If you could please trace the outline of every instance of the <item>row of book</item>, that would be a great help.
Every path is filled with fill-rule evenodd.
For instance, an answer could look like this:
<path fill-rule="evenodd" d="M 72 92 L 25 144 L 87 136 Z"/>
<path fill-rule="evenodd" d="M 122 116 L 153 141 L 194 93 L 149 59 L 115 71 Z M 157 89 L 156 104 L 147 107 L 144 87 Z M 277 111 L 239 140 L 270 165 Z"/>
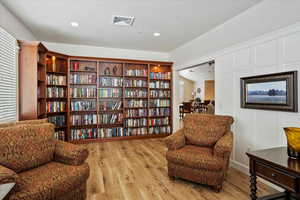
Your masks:
<path fill-rule="evenodd" d="M 118 110 L 120 110 L 122 106 L 122 101 L 100 101 L 98 105 L 99 106 L 99 110 L 102 111 Z"/>
<path fill-rule="evenodd" d="M 113 128 L 100 128 L 98 129 L 98 133 L 97 137 L 99 138 L 103 138 L 118 137 L 124 136 L 124 134 L 123 127 L 115 127 Z"/>
<path fill-rule="evenodd" d="M 149 102 L 149 106 L 152 107 L 169 107 L 170 105 L 170 100 L 168 99 L 151 99 Z"/>
<path fill-rule="evenodd" d="M 97 128 L 91 128 L 89 129 L 71 129 L 71 140 L 88 139 L 93 139 L 97 138 Z"/>
<path fill-rule="evenodd" d="M 143 128 L 145 127 L 141 128 L 125 128 L 124 131 L 124 135 L 129 136 L 145 135 L 146 135 L 148 131 L 147 132 L 147 128 Z"/>
<path fill-rule="evenodd" d="M 47 102 L 47 111 L 48 113 L 57 112 L 65 112 L 66 110 L 66 102 L 58 101 L 50 101 L 52 102 Z"/>
<path fill-rule="evenodd" d="M 96 74 L 78 74 L 74 73 L 70 75 L 70 83 L 73 84 L 95 84 L 97 80 L 96 81 L 97 77 Z"/>
<path fill-rule="evenodd" d="M 124 80 L 124 86 L 127 87 L 147 87 L 147 82 L 146 80 L 134 79 L 128 79 Z"/>
<path fill-rule="evenodd" d="M 66 125 L 65 120 L 65 116 L 63 115 L 58 115 L 56 116 L 52 116 L 48 117 L 49 124 L 50 123 L 56 124 L 54 125 L 57 127 L 61 127 Z"/>
<path fill-rule="evenodd" d="M 159 88 L 166 89 L 170 88 L 170 82 L 168 81 L 150 81 L 149 86 L 150 88 L 154 88 L 161 89 Z"/>
<path fill-rule="evenodd" d="M 149 116 L 170 116 L 170 108 L 152 108 L 150 109 L 149 110 Z"/>
<path fill-rule="evenodd" d="M 98 123 L 101 124 L 119 124 L 123 123 L 123 113 L 114 114 L 108 113 L 110 114 L 100 114 L 98 119 Z"/>
<path fill-rule="evenodd" d="M 101 77 L 99 80 L 99 85 L 103 87 L 103 86 L 110 87 L 122 87 L 123 83 L 123 78 L 107 77 Z"/>
<path fill-rule="evenodd" d="M 149 134 L 170 134 L 171 132 L 171 127 L 169 126 L 163 126 L 159 127 L 150 127 L 149 130 Z"/>
<path fill-rule="evenodd" d="M 150 97 L 154 98 L 152 97 L 166 98 L 170 98 L 171 96 L 171 91 L 161 90 L 151 90 L 150 93 Z"/>
<path fill-rule="evenodd" d="M 95 114 L 87 114 L 83 115 L 71 115 L 70 120 L 71 124 L 75 126 L 76 125 L 90 125 L 97 124 L 97 115 Z"/>
<path fill-rule="evenodd" d="M 122 89 L 118 88 L 99 88 L 98 91 L 98 96 L 101 98 L 107 98 L 118 97 L 122 97 Z"/>
<path fill-rule="evenodd" d="M 58 140 L 60 140 L 64 141 L 65 139 L 65 131 L 57 131 L 54 133 L 54 137 Z"/>
<path fill-rule="evenodd" d="M 129 69 L 125 71 L 125 75 L 128 76 L 147 76 L 147 70 L 145 69 Z"/>
<path fill-rule="evenodd" d="M 129 100 L 125 101 L 125 105 L 123 105 L 127 108 L 143 107 L 147 107 L 147 102 L 149 101 L 145 100 L 143 100 L 131 99 L 133 100 Z"/>
<path fill-rule="evenodd" d="M 126 89 L 128 90 L 125 90 L 125 97 L 129 98 L 134 97 L 132 98 L 136 98 L 138 97 L 143 98 L 147 97 L 147 92 L 148 94 L 147 90 L 135 90 L 129 89 L 131 90 Z"/>
<path fill-rule="evenodd" d="M 72 87 L 74 88 L 70 88 L 70 94 L 72 98 L 96 98 L 97 94 L 95 93 L 97 93 L 96 88 L 90 87 Z"/>
<path fill-rule="evenodd" d="M 150 79 L 171 79 L 171 72 L 150 72 Z"/>
<path fill-rule="evenodd" d="M 66 76 L 57 75 L 51 74 L 47 74 L 46 80 L 47 78 L 47 84 L 54 85 L 66 85 Z"/>
<path fill-rule="evenodd" d="M 147 120 L 146 118 L 142 118 L 140 119 L 125 119 L 125 126 L 128 127 L 136 127 L 143 126 L 147 126 Z"/>
<path fill-rule="evenodd" d="M 65 90 L 66 92 L 65 88 L 57 87 L 48 87 L 47 90 L 47 97 L 50 98 L 63 98 L 67 95 L 65 95 Z"/>
<path fill-rule="evenodd" d="M 154 126 L 165 125 L 169 125 L 169 117 L 166 117 L 162 118 L 155 118 L 149 119 L 149 126 Z"/>
<path fill-rule="evenodd" d="M 71 101 L 71 111 L 96 111 L 96 101 L 92 100 L 87 100 L 83 101 Z"/>
<path fill-rule="evenodd" d="M 147 109 L 128 109 L 125 114 L 126 117 L 147 117 Z"/>

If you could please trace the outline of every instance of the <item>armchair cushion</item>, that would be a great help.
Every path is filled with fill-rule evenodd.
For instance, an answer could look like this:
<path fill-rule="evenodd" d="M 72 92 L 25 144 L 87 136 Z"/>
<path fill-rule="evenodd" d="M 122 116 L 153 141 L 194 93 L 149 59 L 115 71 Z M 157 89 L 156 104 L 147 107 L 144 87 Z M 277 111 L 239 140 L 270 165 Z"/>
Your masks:
<path fill-rule="evenodd" d="M 40 124 L 47 123 L 48 121 L 48 120 L 46 117 L 45 119 L 29 120 L 27 120 L 15 122 L 2 123 L 0 124 L 0 128 L 8 127 L 16 125 L 27 125 Z"/>
<path fill-rule="evenodd" d="M 44 165 L 34 169 L 23 172 L 19 174 L 19 178 L 16 185 L 17 186 L 16 191 L 9 196 L 8 200 L 24 200 L 57 199 L 65 194 L 77 189 L 80 185 L 84 184 L 87 179 L 89 175 L 89 169 L 88 164 L 84 164 L 79 166 L 71 166 L 56 162 L 51 162 Z"/>
<path fill-rule="evenodd" d="M 3 184 L 16 182 L 18 175 L 13 171 L 5 167 L 0 165 L 0 185 Z"/>
<path fill-rule="evenodd" d="M 70 165 L 80 165 L 84 163 L 88 156 L 88 150 L 84 147 L 68 143 L 60 141 L 57 141 L 55 147 L 54 159 L 55 161 Z"/>
<path fill-rule="evenodd" d="M 225 158 L 227 159 L 230 155 L 232 150 L 233 142 L 233 133 L 230 131 L 228 131 L 216 144 L 214 147 L 214 155 L 220 157 Z"/>
<path fill-rule="evenodd" d="M 54 125 L 49 123 L 42 123 L 44 124 L 26 125 L 20 125 L 2 128 L 0 128 L 0 150 L 1 148 L 0 164 L 18 173 L 32 168 L 37 167 L 51 161 L 53 158 L 53 154 L 55 146 L 53 139 Z"/>
<path fill-rule="evenodd" d="M 185 147 L 185 140 L 184 131 L 185 130 L 181 129 L 179 130 L 173 134 L 169 136 L 165 139 L 165 143 L 169 151 L 170 150 L 174 150 L 182 148 L 184 145 Z"/>
<path fill-rule="evenodd" d="M 185 166 L 196 169 L 203 169 L 213 171 L 215 171 L 219 170 L 223 167 L 223 163 L 221 159 L 218 159 L 213 156 L 213 148 L 195 146 L 193 145 L 186 145 L 186 146 L 178 150 L 170 151 L 167 152 L 166 157 L 169 162 L 180 165 Z"/>

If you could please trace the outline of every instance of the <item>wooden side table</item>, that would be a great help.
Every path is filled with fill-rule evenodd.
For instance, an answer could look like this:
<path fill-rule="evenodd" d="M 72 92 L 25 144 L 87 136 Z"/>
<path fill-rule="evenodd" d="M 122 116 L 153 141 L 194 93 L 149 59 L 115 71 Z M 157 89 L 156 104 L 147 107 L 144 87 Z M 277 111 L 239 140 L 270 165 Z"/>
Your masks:
<path fill-rule="evenodd" d="M 295 200 L 300 199 L 300 160 L 296 160 L 288 157 L 286 147 L 280 147 L 278 148 L 274 148 L 268 149 L 249 152 L 246 153 L 250 160 L 250 188 L 251 192 L 250 196 L 252 200 L 289 200 Z M 257 189 L 256 182 L 257 176 L 262 178 L 276 185 L 285 189 L 285 192 L 258 198 L 256 193 Z"/>

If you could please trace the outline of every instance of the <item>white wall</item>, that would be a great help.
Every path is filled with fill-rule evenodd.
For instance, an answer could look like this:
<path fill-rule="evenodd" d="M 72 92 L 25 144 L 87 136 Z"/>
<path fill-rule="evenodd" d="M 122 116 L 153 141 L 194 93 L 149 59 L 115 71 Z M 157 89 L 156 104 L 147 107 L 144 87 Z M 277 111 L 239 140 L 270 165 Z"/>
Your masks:
<path fill-rule="evenodd" d="M 209 56 L 213 53 L 229 46 L 240 43 L 259 36 L 266 33 L 274 31 L 280 28 L 282 28 L 300 21 L 300 14 L 299 10 L 300 6 L 300 0 L 265 0 L 242 13 L 236 16 L 223 24 L 176 49 L 171 52 L 171 60 L 174 61 L 177 67 L 191 66 L 192 65 L 202 63 L 201 57 L 205 56 Z"/>
<path fill-rule="evenodd" d="M 36 40 L 35 37 L 30 31 L 22 22 L 13 15 L 0 3 L 0 26 L 12 35 L 17 39 L 26 40 Z"/>
<path fill-rule="evenodd" d="M 144 60 L 159 61 L 169 61 L 169 54 L 167 53 L 158 52 L 144 51 L 138 50 L 124 49 L 101 47 L 82 45 L 77 45 L 58 43 L 47 42 L 43 42 L 48 49 L 52 51 L 63 53 L 70 55 L 77 56 L 99 57 L 113 58 L 130 59 Z"/>

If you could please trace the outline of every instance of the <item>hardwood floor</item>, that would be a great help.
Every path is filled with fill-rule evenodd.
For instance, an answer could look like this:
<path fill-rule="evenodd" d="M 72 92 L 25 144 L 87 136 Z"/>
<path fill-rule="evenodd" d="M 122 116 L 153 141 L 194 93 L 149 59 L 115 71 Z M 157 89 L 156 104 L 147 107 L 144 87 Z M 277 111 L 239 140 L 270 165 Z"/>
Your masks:
<path fill-rule="evenodd" d="M 234 169 L 230 169 L 227 179 L 223 185 L 223 189 L 220 193 L 216 193 L 209 187 L 194 183 L 178 179 L 172 181 L 167 175 L 167 170 L 165 156 L 166 148 L 162 139 L 149 139 L 145 140 L 120 141 L 101 143 L 87 144 L 90 154 L 88 160 L 91 170 L 87 188 L 88 192 L 88 200 L 157 200 L 221 200 L 249 200 L 249 180 L 248 176 Z M 258 187 L 258 195 L 264 195 L 273 193 L 276 191 L 265 185 L 259 182 Z"/>

